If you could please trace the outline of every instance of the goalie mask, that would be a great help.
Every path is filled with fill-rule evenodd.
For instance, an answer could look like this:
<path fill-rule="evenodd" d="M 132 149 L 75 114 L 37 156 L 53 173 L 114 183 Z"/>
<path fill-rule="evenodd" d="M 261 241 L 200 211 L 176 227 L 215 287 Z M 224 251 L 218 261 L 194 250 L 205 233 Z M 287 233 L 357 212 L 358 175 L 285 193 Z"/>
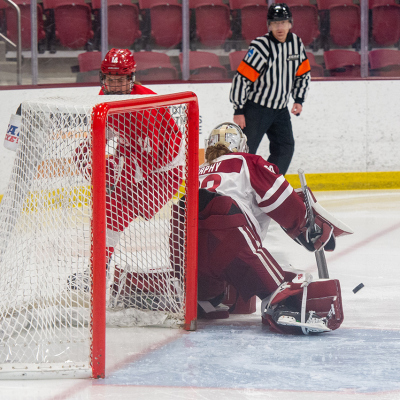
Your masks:
<path fill-rule="evenodd" d="M 233 123 L 227 122 L 217 125 L 211 132 L 209 138 L 205 140 L 205 149 L 206 149 L 217 144 L 222 144 L 226 147 L 233 152 L 248 152 L 247 138 L 239 126 Z"/>
<path fill-rule="evenodd" d="M 106 55 L 101 64 L 100 79 L 101 84 L 104 94 L 130 94 L 134 85 L 136 66 L 134 58 L 130 50 L 126 49 L 118 49 L 112 48 Z"/>

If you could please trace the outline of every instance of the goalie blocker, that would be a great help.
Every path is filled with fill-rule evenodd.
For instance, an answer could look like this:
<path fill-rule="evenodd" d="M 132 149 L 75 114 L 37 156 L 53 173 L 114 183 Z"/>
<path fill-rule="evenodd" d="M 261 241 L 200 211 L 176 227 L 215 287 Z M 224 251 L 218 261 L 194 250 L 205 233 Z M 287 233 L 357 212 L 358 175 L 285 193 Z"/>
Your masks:
<path fill-rule="evenodd" d="M 309 220 L 301 230 L 300 235 L 295 235 L 287 231 L 283 228 L 289 236 L 293 238 L 296 242 L 303 246 L 308 250 L 314 252 L 323 248 L 326 251 L 333 251 L 336 246 L 336 238 L 353 233 L 352 229 L 331 214 L 323 207 L 318 203 L 314 195 L 310 189 L 308 189 L 310 194 L 311 206 L 313 210 L 315 218 L 315 234 L 311 233 Z M 295 189 L 295 191 L 302 199 L 304 202 L 304 194 L 301 189 Z"/>

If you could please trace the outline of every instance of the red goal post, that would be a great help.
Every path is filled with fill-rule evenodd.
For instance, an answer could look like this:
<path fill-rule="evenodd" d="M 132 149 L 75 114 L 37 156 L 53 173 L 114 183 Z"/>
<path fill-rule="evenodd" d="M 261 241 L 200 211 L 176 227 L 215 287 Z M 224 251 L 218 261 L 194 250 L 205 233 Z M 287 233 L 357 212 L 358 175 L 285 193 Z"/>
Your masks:
<path fill-rule="evenodd" d="M 84 99 L 53 98 L 22 103 L 22 121 L 20 141 L 10 181 L 0 207 L 0 289 L 4 295 L 0 303 L 0 379 L 83 377 L 101 378 L 105 376 L 105 325 L 130 326 L 139 321 L 141 325 L 179 326 L 187 330 L 196 330 L 197 310 L 197 255 L 199 116 L 197 97 L 192 91 L 167 95 L 143 96 L 88 96 Z M 140 154 L 132 158 L 126 149 L 132 149 L 139 144 L 150 154 L 160 154 L 160 159 L 145 160 Z M 119 129 L 143 135 L 122 146 L 129 136 L 120 136 Z M 112 246 L 108 243 L 110 230 L 119 237 Z M 167 131 L 174 134 L 176 142 L 171 145 L 167 143 Z M 118 137 L 110 139 L 108 135 L 111 130 Z M 131 190 L 128 183 L 140 182 Z M 129 196 L 121 191 L 128 186 Z"/>
<path fill-rule="evenodd" d="M 95 237 L 93 244 L 93 286 L 105 289 L 106 281 L 103 267 L 106 263 L 106 256 L 105 252 L 106 240 L 105 202 L 106 198 L 105 181 L 105 167 L 104 158 L 102 154 L 105 140 L 105 127 L 108 115 L 129 110 L 142 110 L 151 107 L 164 107 L 184 102 L 188 103 L 188 119 L 190 128 L 188 146 L 188 173 L 191 179 L 186 182 L 186 195 L 193 202 L 188 210 L 187 221 L 187 247 L 189 251 L 186 257 L 186 311 L 184 329 L 189 330 L 195 330 L 196 326 L 197 312 L 197 234 L 198 208 L 198 159 L 199 115 L 197 98 L 194 93 L 189 93 L 162 95 L 156 97 L 137 99 L 130 101 L 117 101 L 98 105 L 93 110 L 93 162 L 94 166 L 93 173 L 93 208 L 99 211 L 93 215 L 93 230 L 104 233 Z M 93 329 L 102 333 L 93 337 L 93 377 L 104 377 L 105 369 L 105 316 L 106 305 L 105 290 L 98 290 L 94 296 L 92 305 L 93 315 Z"/>

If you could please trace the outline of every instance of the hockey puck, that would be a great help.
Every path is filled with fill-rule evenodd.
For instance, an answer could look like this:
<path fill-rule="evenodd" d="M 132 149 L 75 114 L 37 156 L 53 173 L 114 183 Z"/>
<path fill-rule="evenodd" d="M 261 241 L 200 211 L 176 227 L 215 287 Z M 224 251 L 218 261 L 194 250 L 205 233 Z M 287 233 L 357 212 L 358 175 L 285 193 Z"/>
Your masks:
<path fill-rule="evenodd" d="M 358 291 L 364 287 L 364 285 L 365 284 L 361 283 L 360 284 L 356 286 L 353 290 L 353 292 L 354 294 L 358 292 Z"/>

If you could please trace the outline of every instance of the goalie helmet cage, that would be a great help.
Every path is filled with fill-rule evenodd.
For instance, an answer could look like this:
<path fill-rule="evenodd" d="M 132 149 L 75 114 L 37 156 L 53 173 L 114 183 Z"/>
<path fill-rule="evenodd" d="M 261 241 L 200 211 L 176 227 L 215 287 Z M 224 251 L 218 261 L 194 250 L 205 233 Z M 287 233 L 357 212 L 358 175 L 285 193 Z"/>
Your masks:
<path fill-rule="evenodd" d="M 0 205 L 0 370 L 0 379 L 87 378 L 105 377 L 105 326 L 161 325 L 192 330 L 196 328 L 197 304 L 198 135 L 199 131 L 199 116 L 197 98 L 191 91 L 169 95 L 148 96 L 93 96 L 74 98 L 52 98 L 22 103 L 21 137 L 8 187 Z"/>

